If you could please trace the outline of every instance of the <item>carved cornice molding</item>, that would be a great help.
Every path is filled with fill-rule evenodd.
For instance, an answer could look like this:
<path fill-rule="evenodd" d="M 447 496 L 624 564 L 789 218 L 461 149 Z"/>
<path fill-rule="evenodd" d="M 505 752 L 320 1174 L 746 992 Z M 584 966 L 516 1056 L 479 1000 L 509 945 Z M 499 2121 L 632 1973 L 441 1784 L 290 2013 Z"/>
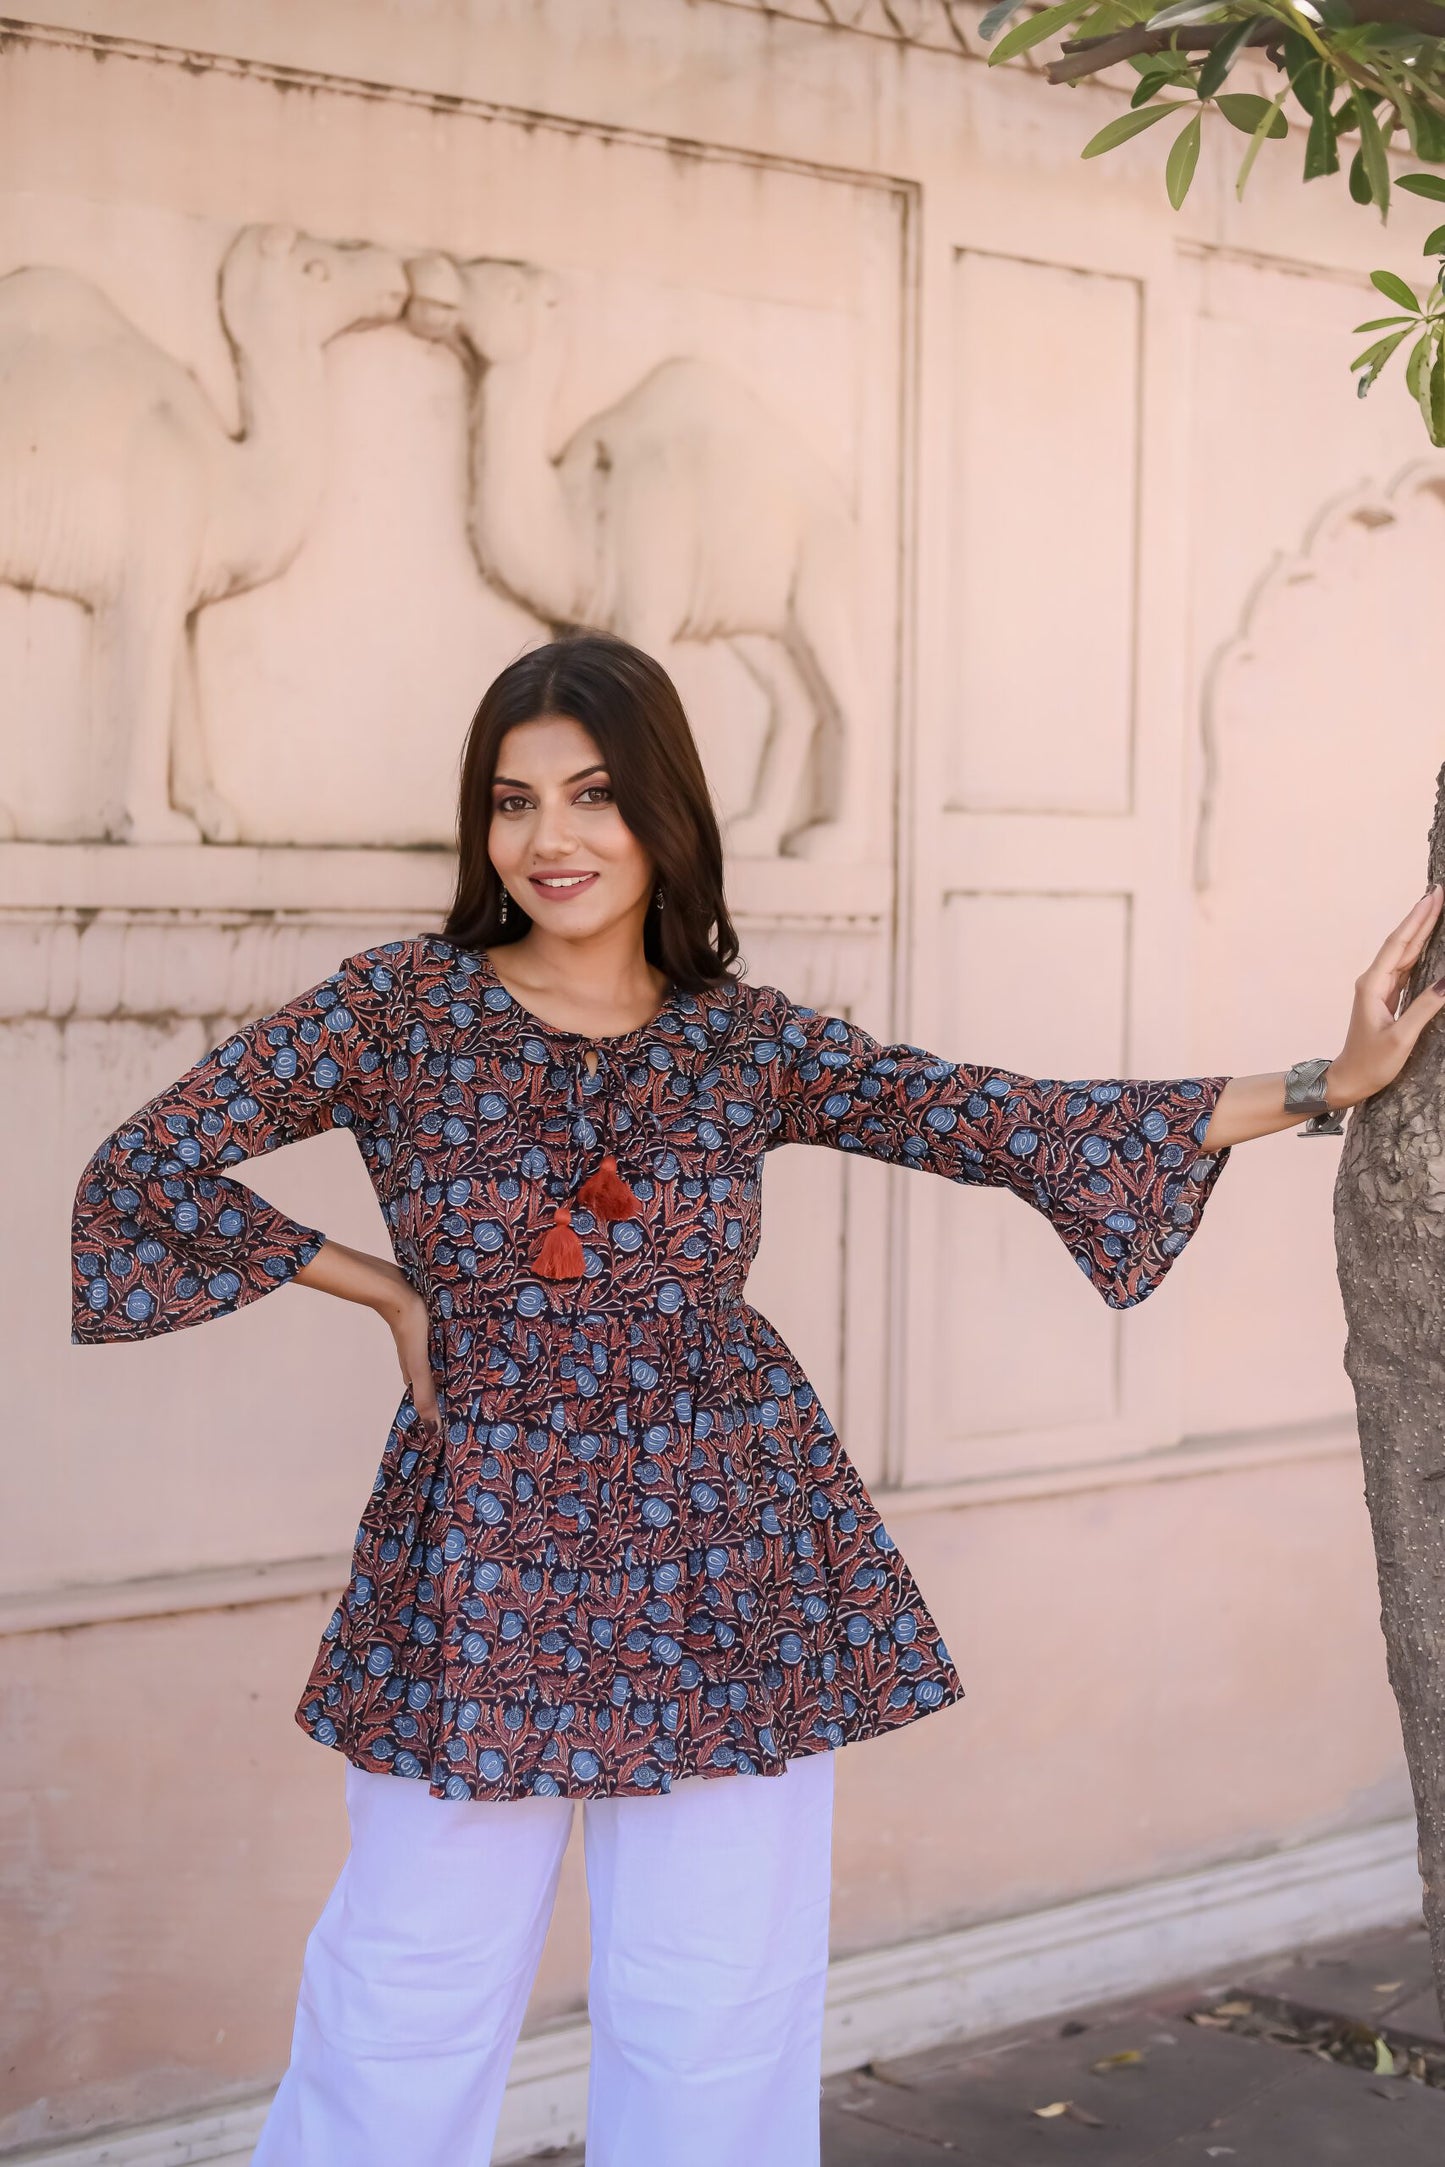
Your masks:
<path fill-rule="evenodd" d="M 195 907 L 0 910 L 0 1026 L 25 1020 L 154 1023 L 203 1018 L 218 1036 L 237 1022 L 266 1012 L 333 971 L 343 957 L 374 944 L 438 929 L 443 911 L 379 905 L 363 911 L 320 904 L 310 911 Z M 785 917 L 734 910 L 751 982 L 783 984 L 793 997 L 830 1012 L 859 1006 L 878 1012 L 886 979 L 887 920 L 882 915 L 818 909 Z"/>
<path fill-rule="evenodd" d="M 964 30 L 965 14 L 979 12 L 965 5 L 965 0 L 723 0 L 725 4 L 758 13 L 955 54 L 969 52 Z"/>
<path fill-rule="evenodd" d="M 437 919 L 323 910 L 294 915 L 173 910 L 0 914 L 0 1020 L 171 1022 L 180 1018 L 205 1019 L 218 1036 L 238 1020 L 263 1014 L 334 970 L 343 956 L 384 940 L 402 938 L 436 924 Z"/>

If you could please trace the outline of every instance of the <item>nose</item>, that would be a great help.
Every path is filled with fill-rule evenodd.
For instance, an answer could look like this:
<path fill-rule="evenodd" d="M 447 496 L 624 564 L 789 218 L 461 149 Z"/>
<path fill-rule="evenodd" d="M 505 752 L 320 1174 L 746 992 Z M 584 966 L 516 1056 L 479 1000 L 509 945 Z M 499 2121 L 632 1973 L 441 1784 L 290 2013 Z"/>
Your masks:
<path fill-rule="evenodd" d="M 551 805 L 544 801 L 540 807 L 533 840 L 537 858 L 551 862 L 565 860 L 575 854 L 577 849 L 576 828 L 571 806 L 565 800 Z"/>

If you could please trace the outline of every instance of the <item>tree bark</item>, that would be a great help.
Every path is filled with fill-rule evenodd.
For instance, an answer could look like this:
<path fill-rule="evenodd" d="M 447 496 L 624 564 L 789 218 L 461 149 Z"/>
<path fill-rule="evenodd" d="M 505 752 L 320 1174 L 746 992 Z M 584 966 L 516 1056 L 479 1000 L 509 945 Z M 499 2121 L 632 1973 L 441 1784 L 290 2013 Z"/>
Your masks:
<path fill-rule="evenodd" d="M 1398 1705 L 1417 1816 L 1420 1867 L 1437 1991 L 1445 2017 L 1445 1026 L 1428 1026 L 1397 1082 L 1358 1105 L 1348 1123 L 1334 1191 L 1337 1264 L 1347 1323 L 1345 1363 L 1356 1397 L 1366 1497 L 1373 1530 L 1389 1678 Z M 1442 768 L 1429 844 L 1429 881 L 1445 881 L 1445 774 Z M 1407 999 L 1445 971 L 1444 914 L 1408 988 Z"/>

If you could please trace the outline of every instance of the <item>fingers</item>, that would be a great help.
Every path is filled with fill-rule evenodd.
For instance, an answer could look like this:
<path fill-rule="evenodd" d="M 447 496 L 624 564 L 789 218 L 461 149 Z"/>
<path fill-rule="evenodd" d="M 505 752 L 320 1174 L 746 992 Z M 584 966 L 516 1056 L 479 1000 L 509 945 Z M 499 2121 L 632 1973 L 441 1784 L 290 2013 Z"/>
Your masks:
<path fill-rule="evenodd" d="M 1408 1046 L 1413 1047 L 1426 1027 L 1445 1007 L 1445 976 L 1419 993 L 1406 1007 L 1397 1021 L 1396 1029 L 1404 1035 Z"/>
<path fill-rule="evenodd" d="M 420 1419 L 429 1424 L 440 1424 L 439 1393 L 429 1365 L 424 1354 L 415 1365 L 409 1379 L 414 1405 Z"/>
<path fill-rule="evenodd" d="M 1386 938 L 1366 974 L 1369 978 L 1382 978 L 1387 974 L 1407 974 L 1421 954 L 1439 915 L 1445 892 L 1438 884 L 1425 893 Z"/>
<path fill-rule="evenodd" d="M 425 1303 L 419 1298 L 406 1304 L 391 1326 L 400 1368 L 419 1420 L 428 1426 L 441 1426 L 440 1394 L 429 1360 L 428 1320 Z"/>

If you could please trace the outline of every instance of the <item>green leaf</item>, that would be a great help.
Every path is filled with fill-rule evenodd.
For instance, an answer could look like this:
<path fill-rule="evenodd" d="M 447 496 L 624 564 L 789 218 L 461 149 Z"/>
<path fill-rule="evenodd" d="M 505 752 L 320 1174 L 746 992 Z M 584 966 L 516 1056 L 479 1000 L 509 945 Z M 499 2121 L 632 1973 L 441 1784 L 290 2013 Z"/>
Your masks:
<path fill-rule="evenodd" d="M 1401 176 L 1397 183 L 1398 187 L 1416 195 L 1435 201 L 1445 201 L 1445 176 L 1421 173 L 1414 173 Z"/>
<path fill-rule="evenodd" d="M 1421 304 L 1413 289 L 1401 278 L 1386 270 L 1378 270 L 1371 273 L 1371 283 L 1389 300 L 1404 308 L 1408 308 L 1417 313 L 1421 310 Z"/>
<path fill-rule="evenodd" d="M 1166 188 L 1172 207 L 1178 211 L 1186 197 L 1196 169 L 1200 150 L 1202 113 L 1197 111 L 1181 131 L 1171 147 L 1166 164 Z"/>
<path fill-rule="evenodd" d="M 1360 157 L 1371 195 L 1379 208 L 1383 222 L 1389 212 L 1390 178 L 1384 141 L 1369 98 L 1357 89 L 1353 95 L 1360 131 Z"/>
<path fill-rule="evenodd" d="M 1445 328 L 1438 322 L 1422 335 L 1408 358 L 1405 374 L 1407 388 L 1417 401 L 1432 442 L 1445 447 L 1445 349 L 1441 343 Z"/>
<path fill-rule="evenodd" d="M 985 41 L 990 40 L 999 32 L 1024 3 L 1024 0 L 996 0 L 996 4 L 990 7 L 981 18 L 978 25 L 979 33 Z"/>
<path fill-rule="evenodd" d="M 1266 137 L 1274 132 L 1274 119 L 1279 116 L 1290 87 L 1287 82 L 1267 107 L 1245 152 L 1236 181 L 1236 199 L 1242 199 L 1252 168 Z"/>
<path fill-rule="evenodd" d="M 1207 57 L 1199 73 L 1196 93 L 1201 100 L 1211 99 L 1221 87 L 1257 27 L 1257 18 L 1247 17 L 1228 29 Z"/>
<path fill-rule="evenodd" d="M 997 65 L 1043 41 L 1073 21 L 1082 11 L 1078 0 L 1059 0 L 1059 4 L 1048 7 L 1011 29 L 989 53 L 989 65 Z"/>
<path fill-rule="evenodd" d="M 1415 155 L 1428 162 L 1445 163 L 1445 119 L 1431 107 L 1413 100 L 1415 113 L 1415 128 L 1411 143 Z"/>
<path fill-rule="evenodd" d="M 1371 185 L 1365 169 L 1362 152 L 1357 151 L 1352 159 L 1348 176 L 1348 184 L 1350 196 L 1357 204 L 1368 205 L 1372 199 Z"/>
<path fill-rule="evenodd" d="M 1426 330 L 1413 347 L 1406 363 L 1405 382 L 1410 394 L 1419 401 L 1428 394 L 1428 376 L 1430 351 L 1433 335 L 1432 330 Z"/>
<path fill-rule="evenodd" d="M 1352 362 L 1351 371 L 1362 370 L 1356 389 L 1361 398 L 1366 396 L 1394 351 L 1409 334 L 1412 327 L 1407 326 L 1368 349 Z"/>
<path fill-rule="evenodd" d="M 1353 327 L 1354 334 L 1358 335 L 1367 332 L 1387 328 L 1402 323 L 1410 325 L 1421 321 L 1419 312 L 1409 317 L 1398 315 L 1370 320 Z"/>
<path fill-rule="evenodd" d="M 1168 86 L 1172 78 L 1170 73 L 1163 71 L 1154 71 L 1141 77 L 1131 96 L 1130 103 L 1131 108 L 1136 109 L 1145 104 L 1160 91 Z"/>
<path fill-rule="evenodd" d="M 1221 0 L 1172 0 L 1170 4 L 1157 11 L 1146 19 L 1145 27 L 1150 30 L 1160 30 L 1172 27 L 1179 27 L 1201 21 L 1218 12 Z"/>
<path fill-rule="evenodd" d="M 1104 4 L 1086 10 L 1073 25 L 1072 36 L 1078 39 L 1110 35 L 1133 20 L 1115 0 L 1104 0 Z"/>
<path fill-rule="evenodd" d="M 1422 253 L 1429 255 L 1440 253 L 1445 253 L 1445 224 L 1434 228 L 1423 244 Z"/>
<path fill-rule="evenodd" d="M 1080 153 L 1082 158 L 1092 158 L 1120 145 L 1164 117 L 1168 112 L 1178 110 L 1179 106 L 1172 102 L 1128 112 L 1117 117 L 1092 137 Z"/>
<path fill-rule="evenodd" d="M 1412 326 L 1407 325 L 1404 329 L 1394 332 L 1388 337 L 1376 342 L 1355 358 L 1350 365 L 1352 372 L 1362 367 L 1367 368 L 1372 380 L 1404 339 L 1408 336 Z"/>
<path fill-rule="evenodd" d="M 1382 2038 L 1377 2036 L 1375 2040 L 1376 2055 L 1374 2073 L 1378 2075 L 1392 2076 L 1397 2072 L 1393 2054 L 1387 2042 Z"/>
<path fill-rule="evenodd" d="M 1285 31 L 1282 41 L 1285 72 L 1303 110 L 1313 118 L 1322 94 L 1321 72 L 1323 64 L 1315 47 L 1296 30 Z"/>
<path fill-rule="evenodd" d="M 1303 178 L 1305 182 L 1339 172 L 1337 136 L 1329 100 L 1327 96 L 1311 119 L 1304 156 Z"/>
<path fill-rule="evenodd" d="M 1273 115 L 1268 131 L 1269 136 L 1278 138 L 1288 136 L 1288 123 L 1278 104 L 1252 93 L 1222 93 L 1215 101 L 1222 114 L 1233 126 L 1252 136 L 1267 115 Z"/>

